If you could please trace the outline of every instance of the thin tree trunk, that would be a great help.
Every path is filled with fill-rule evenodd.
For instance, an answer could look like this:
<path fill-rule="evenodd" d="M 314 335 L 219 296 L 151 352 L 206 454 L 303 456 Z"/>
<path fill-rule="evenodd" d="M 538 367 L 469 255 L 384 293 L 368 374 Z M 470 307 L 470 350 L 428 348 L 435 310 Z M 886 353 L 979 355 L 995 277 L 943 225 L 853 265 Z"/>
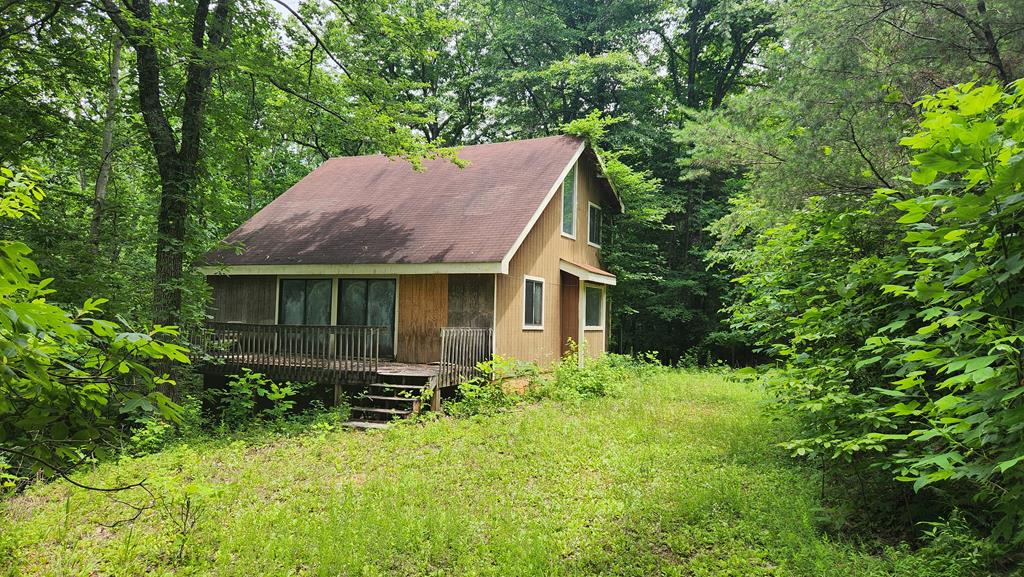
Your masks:
<path fill-rule="evenodd" d="M 109 72 L 109 82 L 104 123 L 101 144 L 101 161 L 95 185 L 93 208 L 90 233 L 90 240 L 94 247 L 99 245 L 99 237 L 108 185 L 112 166 L 113 146 L 113 138 L 115 126 L 119 92 L 120 59 L 123 42 L 121 34 L 115 32 L 112 46 L 111 61 Z"/>
<path fill-rule="evenodd" d="M 975 7 L 979 17 L 977 25 L 970 28 L 982 45 L 986 53 L 990 58 L 989 63 L 995 70 L 1002 83 L 1008 84 L 1015 79 L 1002 55 L 989 21 L 987 6 L 985 0 L 978 0 Z"/>
<path fill-rule="evenodd" d="M 688 16 L 687 45 L 687 105 L 691 108 L 696 108 L 698 103 L 697 89 L 696 84 L 696 76 L 699 57 L 699 42 L 698 33 L 699 21 L 697 11 L 695 7 L 691 7 Z"/>

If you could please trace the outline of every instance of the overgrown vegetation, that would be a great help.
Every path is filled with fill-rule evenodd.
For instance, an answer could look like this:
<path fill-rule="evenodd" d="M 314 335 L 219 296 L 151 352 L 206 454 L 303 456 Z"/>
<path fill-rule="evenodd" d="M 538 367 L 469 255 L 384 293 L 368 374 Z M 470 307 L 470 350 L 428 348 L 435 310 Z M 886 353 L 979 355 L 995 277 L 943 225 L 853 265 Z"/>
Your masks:
<path fill-rule="evenodd" d="M 243 369 L 242 374 L 230 376 L 224 389 L 210 389 L 208 393 L 213 399 L 214 405 L 211 409 L 212 416 L 218 428 L 225 430 L 234 430 L 258 420 L 280 421 L 296 406 L 295 398 L 304 387 L 309 386 L 290 382 L 278 383 L 272 381 L 261 374 L 248 369 Z M 266 400 L 260 407 L 260 399 Z"/>
<path fill-rule="evenodd" d="M 746 273 L 738 279 L 743 297 L 730 307 L 737 325 L 749 332 L 783 362 L 767 381 L 780 406 L 801 419 L 802 435 L 786 444 L 796 455 L 856 472 L 907 482 L 927 505 L 908 511 L 915 523 L 943 518 L 1014 548 L 1024 540 L 1024 468 L 1024 439 L 1020 428 L 1024 387 L 1024 240 L 1021 235 L 1024 210 L 1024 82 L 1004 93 L 999 86 L 970 84 L 949 88 L 921 101 L 921 131 L 903 140 L 914 151 L 911 181 L 897 188 L 884 188 L 860 208 L 813 197 L 787 220 L 759 235 L 750 251 L 733 253 L 733 267 Z M 889 495 L 886 506 L 898 506 L 894 489 L 864 496 Z"/>
<path fill-rule="evenodd" d="M 444 419 L 372 433 L 321 431 L 189 442 L 154 455 L 103 464 L 75 478 L 98 485 L 146 474 L 155 500 L 140 489 L 114 498 L 62 484 L 40 485 L 3 507 L 0 533 L 5 570 L 27 574 L 141 574 L 154 571 L 216 575 L 330 574 L 335 575 L 432 574 L 539 575 L 568 574 L 633 575 L 868 576 L 971 575 L 966 556 L 932 549 L 915 554 L 878 544 L 862 548 L 822 538 L 815 473 L 794 465 L 776 445 L 789 426 L 760 414 L 761 395 L 719 374 L 671 371 L 621 383 L 619 395 L 565 402 L 545 400 L 511 411 L 468 419 Z M 147 507 L 133 521 L 134 510 L 120 502 Z"/>
<path fill-rule="evenodd" d="M 0 413 L 0 491 L 13 487 L 33 473 L 62 476 L 75 466 L 115 454 L 122 435 L 122 424 L 128 419 L 155 415 L 176 419 L 179 407 L 157 388 L 175 384 L 151 368 L 152 363 L 164 359 L 187 363 L 183 348 L 159 338 L 178 334 L 173 326 L 134 330 L 125 323 L 101 319 L 102 299 L 91 299 L 69 311 L 49 302 L 55 291 L 49 287 L 53 279 L 39 279 L 40 271 L 30 256 L 32 250 L 20 241 L 0 240 Z M 0 167 L 0 221 L 27 217 L 38 218 L 38 202 L 44 198 L 35 173 Z"/>
<path fill-rule="evenodd" d="M 444 404 L 446 414 L 458 417 L 499 412 L 522 403 L 550 399 L 562 401 L 577 401 L 619 394 L 625 384 L 639 378 L 645 378 L 664 370 L 655 353 L 632 356 L 607 353 L 596 356 L 581 355 L 577 345 L 572 341 L 563 357 L 552 366 L 550 371 L 543 373 L 535 363 L 527 363 L 500 356 L 478 364 L 479 377 L 460 384 L 457 398 Z"/>

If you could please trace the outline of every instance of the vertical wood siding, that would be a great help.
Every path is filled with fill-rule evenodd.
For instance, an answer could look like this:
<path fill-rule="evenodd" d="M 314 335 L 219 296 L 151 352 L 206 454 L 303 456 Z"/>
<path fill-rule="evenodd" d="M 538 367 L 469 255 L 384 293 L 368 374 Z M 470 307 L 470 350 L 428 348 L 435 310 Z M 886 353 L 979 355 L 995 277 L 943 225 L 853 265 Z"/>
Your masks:
<path fill-rule="evenodd" d="M 399 276 L 397 332 L 398 345 L 395 359 L 400 362 L 425 363 L 440 361 L 441 348 L 440 329 L 447 324 L 448 316 L 448 275 L 436 274 L 432 275 L 403 275 Z"/>
<path fill-rule="evenodd" d="M 234 276 L 215 275 L 206 277 L 212 289 L 212 300 L 208 311 L 216 322 L 237 322 L 257 324 L 274 324 L 276 319 L 277 278 L 273 276 L 259 275 L 238 275 Z"/>
<path fill-rule="evenodd" d="M 576 222 L 577 235 L 575 240 L 561 236 L 561 189 L 556 193 L 511 261 L 508 275 L 497 275 L 495 337 L 496 353 L 548 365 L 559 357 L 562 349 L 561 336 L 562 310 L 560 259 L 600 267 L 597 249 L 587 244 L 588 202 L 602 204 L 596 184 L 596 168 L 590 161 L 584 160 L 578 163 Z M 526 275 L 544 278 L 544 330 L 523 330 L 524 302 L 524 279 Z M 604 350 L 604 335 L 600 332 L 600 348 L 596 337 L 590 338 L 591 348 L 598 354 Z"/>
<path fill-rule="evenodd" d="M 447 326 L 451 327 L 492 328 L 494 319 L 494 288 L 495 276 L 491 274 L 457 274 L 448 276 L 448 311 Z"/>
<path fill-rule="evenodd" d="M 584 331 L 585 351 L 586 356 L 591 358 L 600 356 L 604 352 L 606 347 L 605 338 L 605 330 L 592 330 L 588 329 Z"/>

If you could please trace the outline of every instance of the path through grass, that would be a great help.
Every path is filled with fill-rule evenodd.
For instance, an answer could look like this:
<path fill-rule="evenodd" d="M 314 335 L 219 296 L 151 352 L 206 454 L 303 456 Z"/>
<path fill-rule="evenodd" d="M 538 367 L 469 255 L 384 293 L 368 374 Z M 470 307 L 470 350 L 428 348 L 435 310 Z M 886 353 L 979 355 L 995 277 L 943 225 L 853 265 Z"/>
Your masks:
<path fill-rule="evenodd" d="M 815 480 L 773 448 L 781 426 L 762 416 L 759 393 L 711 373 L 670 373 L 629 385 L 624 395 L 569 405 L 547 401 L 501 415 L 394 428 L 383 433 L 335 432 L 243 442 L 210 441 L 101 467 L 81 479 L 105 485 L 147 477 L 160 503 L 133 522 L 105 528 L 131 512 L 105 495 L 77 490 L 62 482 L 40 487 L 7 504 L 0 528 L 0 566 L 25 575 L 211 575 L 252 577 L 278 575 L 674 575 L 719 576 L 915 574 L 911 557 L 878 558 L 824 540 L 814 528 Z M 137 491 L 127 499 L 143 503 L 145 495 Z"/>

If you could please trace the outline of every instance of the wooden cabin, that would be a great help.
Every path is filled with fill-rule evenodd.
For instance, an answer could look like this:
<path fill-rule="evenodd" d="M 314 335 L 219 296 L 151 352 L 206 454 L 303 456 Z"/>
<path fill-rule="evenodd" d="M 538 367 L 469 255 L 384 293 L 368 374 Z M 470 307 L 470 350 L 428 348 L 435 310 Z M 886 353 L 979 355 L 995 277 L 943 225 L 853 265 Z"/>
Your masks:
<path fill-rule="evenodd" d="M 441 375 L 437 386 L 452 386 L 466 371 L 445 375 L 445 367 L 464 367 L 496 354 L 548 365 L 564 353 L 571 339 L 588 355 L 599 355 L 606 349 L 607 287 L 615 284 L 616 277 L 602 268 L 600 257 L 603 225 L 609 214 L 624 210 L 620 200 L 601 172 L 600 160 L 582 140 L 565 135 L 528 140 L 467 146 L 458 155 L 469 164 L 461 168 L 446 160 L 427 160 L 418 172 L 409 162 L 380 155 L 329 159 L 225 238 L 223 248 L 206 254 L 202 267 L 213 293 L 207 342 L 221 343 L 226 366 L 247 365 L 303 375 L 302 367 L 320 367 L 337 382 L 381 380 L 387 372 Z"/>

